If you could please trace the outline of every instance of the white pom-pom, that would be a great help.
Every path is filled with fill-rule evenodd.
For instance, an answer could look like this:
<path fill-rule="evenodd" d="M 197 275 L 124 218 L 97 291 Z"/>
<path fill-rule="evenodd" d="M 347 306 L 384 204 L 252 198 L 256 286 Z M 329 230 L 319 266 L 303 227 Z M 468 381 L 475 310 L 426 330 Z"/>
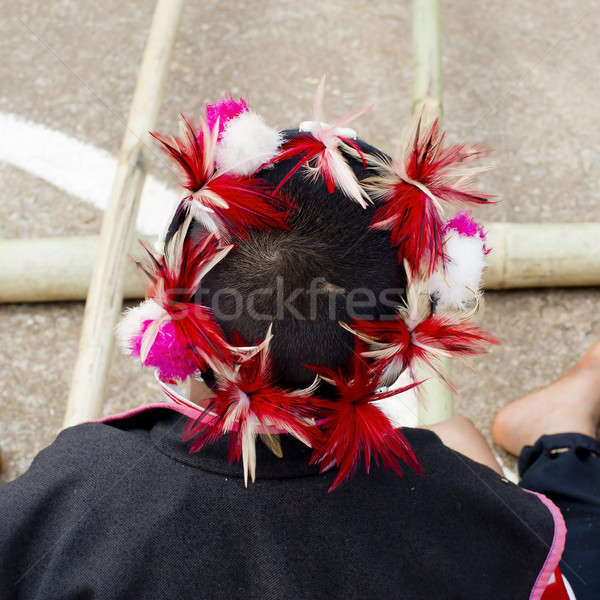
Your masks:
<path fill-rule="evenodd" d="M 124 354 L 128 355 L 132 352 L 133 340 L 141 334 L 142 326 L 145 321 L 152 320 L 156 320 L 162 317 L 165 311 L 162 307 L 152 300 L 146 300 L 139 305 L 126 310 L 116 327 L 116 336 L 118 345 Z"/>
<path fill-rule="evenodd" d="M 446 235 L 444 248 L 446 259 L 443 268 L 439 268 L 431 277 L 429 281 L 429 292 L 438 302 L 438 307 L 443 310 L 463 310 L 475 300 L 475 295 L 479 290 L 483 271 L 485 267 L 485 242 L 479 235 L 473 236 L 462 235 L 453 229 L 449 229 Z"/>
<path fill-rule="evenodd" d="M 269 127 L 259 115 L 250 111 L 246 111 L 227 122 L 220 141 L 217 146 L 216 155 L 216 161 L 218 169 L 226 170 L 238 175 L 251 175 L 260 167 L 276 155 L 282 143 L 282 135 L 276 129 Z"/>

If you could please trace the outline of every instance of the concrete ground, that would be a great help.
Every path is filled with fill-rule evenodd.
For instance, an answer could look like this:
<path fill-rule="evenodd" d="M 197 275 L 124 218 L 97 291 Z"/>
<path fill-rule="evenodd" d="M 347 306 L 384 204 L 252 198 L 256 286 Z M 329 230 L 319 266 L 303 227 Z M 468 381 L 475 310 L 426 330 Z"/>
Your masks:
<path fill-rule="evenodd" d="M 458 0 L 442 3 L 444 31 L 445 123 L 452 139 L 479 140 L 495 149 L 496 171 L 485 176 L 485 189 L 501 196 L 504 202 L 484 213 L 486 220 L 524 222 L 599 221 L 600 175 L 600 79 L 595 71 L 600 59 L 600 6 L 599 2 L 506 0 L 481 3 Z M 316 84 L 324 70 L 330 75 L 325 104 L 331 115 L 372 102 L 377 106 L 356 125 L 362 138 L 392 152 L 408 116 L 411 99 L 410 2 L 336 0 L 313 3 L 286 0 L 206 1 L 186 4 L 157 129 L 175 132 L 177 113 L 199 114 L 204 104 L 228 92 L 241 93 L 273 124 L 285 128 L 309 117 Z M 117 155 L 154 1 L 70 0 L 13 2 L 1 0 L 0 113 L 10 113 L 44 125 Z M 487 435 L 494 412 L 505 403 L 553 379 L 570 366 L 600 334 L 599 289 L 543 289 L 488 294 L 483 324 L 504 342 L 487 357 L 454 367 L 458 411 L 471 417 Z M 83 303 L 0 305 L 0 442 L 4 456 L 3 481 L 13 479 L 27 468 L 35 454 L 53 440 L 60 427 L 76 353 Z M 23 170 L 0 163 L 0 236 L 7 238 L 98 233 L 102 212 Z M 130 360 L 114 359 L 105 414 L 160 398 L 151 376 Z M 151 169 L 156 176 L 174 185 L 171 173 L 158 153 Z"/>

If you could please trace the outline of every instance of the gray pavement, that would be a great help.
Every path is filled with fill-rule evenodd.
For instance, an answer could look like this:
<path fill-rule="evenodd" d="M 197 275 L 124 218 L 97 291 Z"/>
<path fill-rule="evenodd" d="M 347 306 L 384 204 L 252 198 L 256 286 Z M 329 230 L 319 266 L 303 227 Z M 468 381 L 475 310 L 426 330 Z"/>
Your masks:
<path fill-rule="evenodd" d="M 443 2 L 445 99 L 445 123 L 451 139 L 480 141 L 495 149 L 496 170 L 484 176 L 485 189 L 502 197 L 503 203 L 477 215 L 491 221 L 540 222 L 599 221 L 600 178 L 599 59 L 600 2 L 498 0 L 482 3 L 459 0 Z M 411 100 L 410 2 L 336 0 L 318 3 L 260 0 L 252 2 L 187 2 L 157 129 L 175 132 L 177 113 L 198 114 L 205 103 L 228 92 L 241 93 L 274 125 L 287 128 L 311 116 L 311 102 L 318 79 L 325 70 L 329 76 L 325 107 L 332 116 L 373 101 L 377 106 L 356 125 L 361 137 L 391 152 L 406 122 Z M 36 122 L 117 154 L 154 3 L 80 0 L 1 2 L 0 113 L 11 113 Z M 600 334 L 599 290 L 531 290 L 488 294 L 483 323 L 504 342 L 486 358 L 454 365 L 458 410 L 472 418 L 487 435 L 492 415 L 502 404 L 551 380 L 571 365 Z M 76 352 L 83 307 L 81 303 L 0 306 L 0 438 L 5 464 L 1 481 L 14 478 L 26 469 L 34 455 L 54 438 L 60 427 Z M 8 238 L 96 233 L 100 230 L 101 212 L 27 172 L 0 163 L 0 236 Z M 120 356 L 114 362 L 105 414 L 160 398 L 150 375 Z M 158 152 L 151 172 L 174 185 L 173 175 Z"/>

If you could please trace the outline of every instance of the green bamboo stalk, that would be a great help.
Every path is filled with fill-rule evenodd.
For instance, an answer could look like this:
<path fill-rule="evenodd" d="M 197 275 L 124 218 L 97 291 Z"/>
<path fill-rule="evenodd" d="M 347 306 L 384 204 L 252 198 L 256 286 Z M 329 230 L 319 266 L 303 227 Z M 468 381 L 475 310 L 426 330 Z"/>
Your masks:
<path fill-rule="evenodd" d="M 412 112 L 419 110 L 424 103 L 427 107 L 427 114 L 433 117 L 441 117 L 443 112 L 442 100 L 443 96 L 442 60 L 441 39 L 441 25 L 439 0 L 413 0 L 412 11 L 413 45 L 413 93 Z"/>
<path fill-rule="evenodd" d="M 145 179 L 148 149 L 143 141 L 154 126 L 158 113 L 184 0 L 158 0 L 145 49 L 122 143 L 117 169 L 102 226 L 96 258 L 87 298 L 77 360 L 74 368 L 70 393 L 63 423 L 65 427 L 96 418 L 101 414 L 114 340 L 113 329 L 121 310 L 128 252 L 132 245 L 140 198 Z"/>
<path fill-rule="evenodd" d="M 443 111 L 442 97 L 443 91 L 440 6 L 439 0 L 413 0 L 412 7 L 413 53 L 413 96 L 412 109 L 414 113 L 425 107 L 427 118 L 441 118 Z M 420 424 L 433 424 L 451 417 L 453 413 L 453 396 L 451 391 L 429 367 L 423 366 L 417 369 L 417 378 L 424 381 L 419 387 L 421 400 L 418 407 Z M 448 375 L 451 369 L 450 360 L 444 358 L 441 362 L 441 369 Z"/>
<path fill-rule="evenodd" d="M 488 242 L 493 251 L 488 257 L 482 286 L 487 290 L 557 287 L 600 287 L 600 223 L 501 223 L 485 222 Z M 100 240 L 99 236 L 72 236 L 68 237 L 0 239 L 0 303 L 75 301 L 85 300 L 90 283 L 94 261 L 97 254 Z M 127 261 L 124 292 L 124 298 L 133 299 L 143 298 L 146 282 L 131 261 Z M 136 241 L 128 254 L 143 256 Z M 139 235 L 151 246 L 156 242 L 155 237 Z"/>

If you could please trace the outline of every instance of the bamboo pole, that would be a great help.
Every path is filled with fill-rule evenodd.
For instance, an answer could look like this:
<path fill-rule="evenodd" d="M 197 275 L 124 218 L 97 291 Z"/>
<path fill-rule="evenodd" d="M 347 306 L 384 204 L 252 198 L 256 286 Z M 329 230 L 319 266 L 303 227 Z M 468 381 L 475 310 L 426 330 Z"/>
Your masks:
<path fill-rule="evenodd" d="M 484 289 L 497 290 L 527 288 L 600 286 L 600 223 L 537 224 L 489 223 L 485 225 L 488 234 L 488 245 L 492 250 L 487 259 L 488 266 L 484 274 Z M 94 259 L 98 250 L 99 236 L 81 236 L 0 240 L 0 303 L 19 302 L 79 301 L 85 299 L 92 274 Z M 124 299 L 143 298 L 145 282 L 135 268 L 132 261 L 128 259 L 123 292 Z M 136 256 L 139 251 L 135 242 L 131 254 Z M 146 241 L 152 245 L 154 238 L 146 237 Z"/>
<path fill-rule="evenodd" d="M 413 0 L 412 7 L 413 63 L 413 99 L 412 108 L 413 112 L 426 108 L 424 115 L 433 118 L 442 116 L 442 100 L 443 90 L 440 7 L 439 0 Z M 417 377 L 423 381 L 420 387 L 419 424 L 432 424 L 449 418 L 453 413 L 453 398 L 450 390 L 426 365 L 417 369 Z M 449 373 L 451 362 L 446 359 L 442 359 L 442 369 Z"/>
<path fill-rule="evenodd" d="M 600 223 L 536 224 L 491 223 L 486 226 L 489 245 L 493 252 L 488 256 L 488 268 L 484 273 L 484 288 L 495 289 L 549 287 L 600 286 Z"/>
<path fill-rule="evenodd" d="M 72 383 L 63 425 L 67 426 L 98 417 L 101 411 L 114 341 L 113 329 L 121 309 L 127 253 L 131 246 L 141 194 L 146 174 L 147 148 L 144 142 L 148 131 L 154 127 L 160 104 L 184 0 L 158 0 L 144 53 L 123 139 L 115 178 L 102 226 L 97 254 L 87 299 L 80 340 L 79 352 L 73 374 Z"/>
<path fill-rule="evenodd" d="M 100 240 L 99 236 L 72 236 L 69 237 L 35 238 L 0 240 L 0 303 L 74 301 L 85 300 L 90 284 L 95 258 L 97 254 Z M 141 298 L 144 293 L 144 282 L 132 260 L 127 260 L 123 293 L 124 298 Z M 135 243 L 131 253 L 141 256 Z M 152 239 L 146 238 L 147 243 L 153 244 Z"/>
<path fill-rule="evenodd" d="M 412 112 L 419 110 L 424 103 L 427 107 L 427 114 L 441 117 L 443 113 L 442 102 L 443 90 L 440 9 L 439 0 L 413 0 L 412 9 L 413 63 L 413 95 Z"/>

